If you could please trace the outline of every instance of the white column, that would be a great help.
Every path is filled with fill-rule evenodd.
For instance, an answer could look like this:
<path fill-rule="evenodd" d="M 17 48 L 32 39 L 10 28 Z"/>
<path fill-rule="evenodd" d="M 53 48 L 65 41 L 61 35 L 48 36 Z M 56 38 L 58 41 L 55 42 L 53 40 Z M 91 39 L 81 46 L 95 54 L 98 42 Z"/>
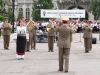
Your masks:
<path fill-rule="evenodd" d="M 26 18 L 26 8 L 25 3 L 22 8 L 23 8 L 23 17 Z"/>
<path fill-rule="evenodd" d="M 32 3 L 30 6 L 30 19 L 32 19 Z"/>

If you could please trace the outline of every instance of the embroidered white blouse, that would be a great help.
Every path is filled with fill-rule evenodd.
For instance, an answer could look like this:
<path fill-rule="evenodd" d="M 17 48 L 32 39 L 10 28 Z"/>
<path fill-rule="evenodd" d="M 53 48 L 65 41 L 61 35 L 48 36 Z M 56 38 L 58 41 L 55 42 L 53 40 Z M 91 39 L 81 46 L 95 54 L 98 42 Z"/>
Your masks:
<path fill-rule="evenodd" d="M 19 27 L 21 26 L 17 26 L 17 27 L 16 31 L 17 35 L 22 35 L 26 36 L 27 31 L 25 26 Z"/>

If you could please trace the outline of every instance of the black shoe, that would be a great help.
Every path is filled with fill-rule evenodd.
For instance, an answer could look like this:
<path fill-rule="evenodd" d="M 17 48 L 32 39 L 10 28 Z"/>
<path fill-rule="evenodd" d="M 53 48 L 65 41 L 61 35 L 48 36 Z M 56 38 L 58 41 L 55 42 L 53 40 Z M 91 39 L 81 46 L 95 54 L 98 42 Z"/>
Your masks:
<path fill-rule="evenodd" d="M 4 48 L 5 50 L 9 50 L 9 48 Z"/>
<path fill-rule="evenodd" d="M 21 60 L 24 60 L 24 58 L 21 58 Z"/>
<path fill-rule="evenodd" d="M 17 60 L 21 60 L 21 58 L 17 58 Z"/>
<path fill-rule="evenodd" d="M 58 71 L 63 71 L 63 69 L 59 69 Z"/>
<path fill-rule="evenodd" d="M 65 73 L 68 73 L 68 71 L 65 71 Z"/>
<path fill-rule="evenodd" d="M 32 52 L 29 50 L 25 51 L 28 52 Z"/>
<path fill-rule="evenodd" d="M 85 51 L 85 53 L 89 53 L 89 51 Z"/>
<path fill-rule="evenodd" d="M 55 52 L 53 50 L 50 52 Z"/>
<path fill-rule="evenodd" d="M 33 49 L 35 50 L 37 48 L 34 47 Z"/>

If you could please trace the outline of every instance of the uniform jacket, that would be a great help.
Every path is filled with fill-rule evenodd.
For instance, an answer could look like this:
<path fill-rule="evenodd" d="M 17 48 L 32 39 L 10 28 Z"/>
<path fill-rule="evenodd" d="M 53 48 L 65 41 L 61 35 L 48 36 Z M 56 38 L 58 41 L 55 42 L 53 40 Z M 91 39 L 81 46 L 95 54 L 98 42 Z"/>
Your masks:
<path fill-rule="evenodd" d="M 12 27 L 10 23 L 5 24 L 4 22 L 2 29 L 3 29 L 3 35 L 10 35 L 11 33 Z"/>
<path fill-rule="evenodd" d="M 92 29 L 89 27 L 85 27 L 84 30 L 83 38 L 92 38 Z"/>
<path fill-rule="evenodd" d="M 30 27 L 27 27 L 27 29 L 29 33 L 29 34 L 31 37 L 36 36 L 36 31 L 37 27 L 36 26 L 32 26 L 30 30 Z"/>
<path fill-rule="evenodd" d="M 51 28 L 50 29 L 48 32 L 48 36 L 55 36 L 55 29 L 53 25 L 49 23 L 47 26 L 47 28 Z"/>
<path fill-rule="evenodd" d="M 58 42 L 58 47 L 61 48 L 70 48 L 71 46 L 72 36 L 72 32 L 71 28 L 67 26 L 62 25 L 58 28 L 57 29 L 58 33 L 59 31 Z"/>

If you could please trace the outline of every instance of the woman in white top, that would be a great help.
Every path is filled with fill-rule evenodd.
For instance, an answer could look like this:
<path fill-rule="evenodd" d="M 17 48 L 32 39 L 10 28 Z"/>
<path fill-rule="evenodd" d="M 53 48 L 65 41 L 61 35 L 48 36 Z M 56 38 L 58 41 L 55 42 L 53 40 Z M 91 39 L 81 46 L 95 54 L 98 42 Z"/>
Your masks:
<path fill-rule="evenodd" d="M 17 36 L 16 47 L 17 59 L 24 59 L 25 52 L 26 40 L 26 26 L 24 21 L 20 19 L 19 23 L 17 27 Z"/>

